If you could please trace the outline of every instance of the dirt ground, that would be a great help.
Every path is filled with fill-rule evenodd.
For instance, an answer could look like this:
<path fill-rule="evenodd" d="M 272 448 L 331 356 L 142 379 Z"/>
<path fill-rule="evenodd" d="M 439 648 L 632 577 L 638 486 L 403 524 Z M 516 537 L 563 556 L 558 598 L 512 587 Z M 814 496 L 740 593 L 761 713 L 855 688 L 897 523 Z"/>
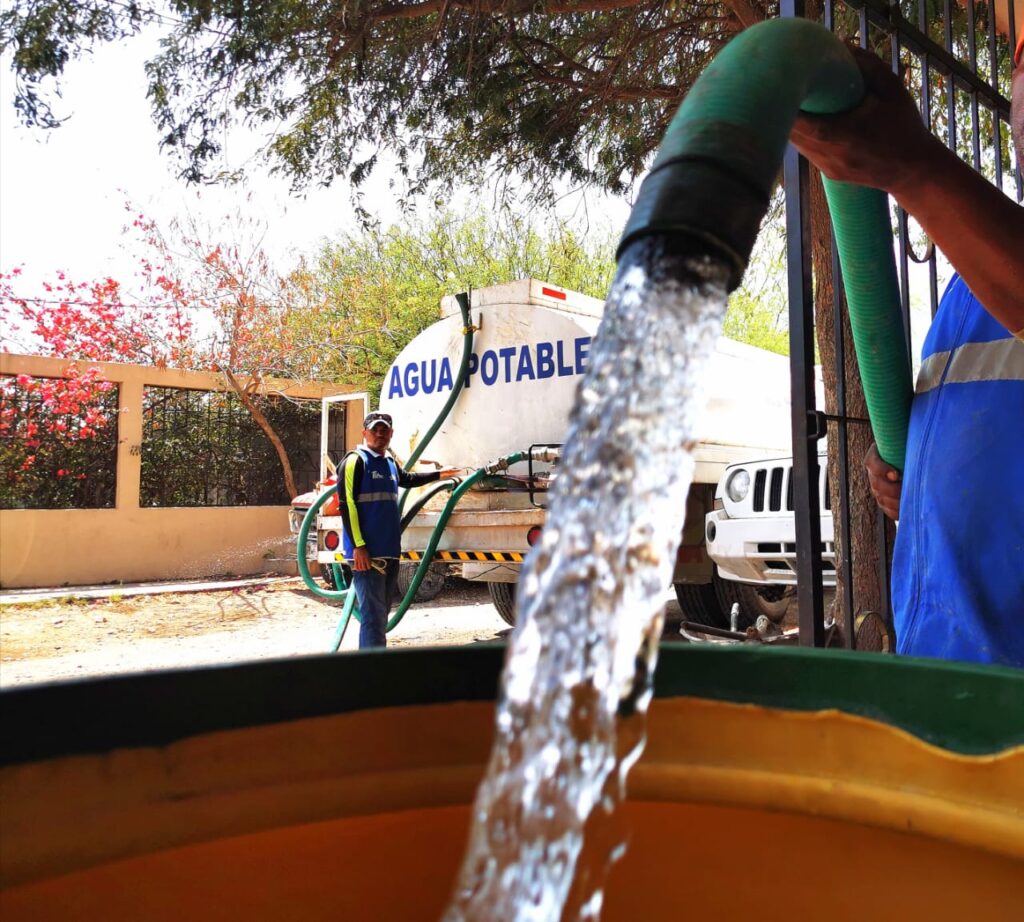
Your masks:
<path fill-rule="evenodd" d="M 299 579 L 273 579 L 261 584 L 216 591 L 171 592 L 157 595 L 127 596 L 113 591 L 109 598 L 51 600 L 0 606 L 0 686 L 112 673 L 328 652 L 334 638 L 339 611 L 338 606 L 314 596 Z M 460 644 L 499 639 L 508 629 L 491 604 L 486 586 L 459 582 L 449 587 L 434 601 L 414 605 L 388 639 L 393 646 Z M 358 647 L 358 624 L 352 621 L 343 643 L 342 650 Z"/>
<path fill-rule="evenodd" d="M 99 675 L 328 652 L 337 628 L 339 607 L 312 594 L 299 579 L 269 578 L 265 582 L 212 591 L 179 591 L 133 596 L 111 589 L 107 597 L 95 599 L 72 597 L 0 605 L 0 687 Z M 390 647 L 454 645 L 501 640 L 510 630 L 492 606 L 486 585 L 453 580 L 434 601 L 414 604 L 388 638 Z M 342 651 L 358 648 L 358 625 L 353 620 L 344 639 Z"/>
<path fill-rule="evenodd" d="M 0 686 L 6 687 L 89 676 L 240 661 L 254 659 L 325 653 L 333 644 L 340 608 L 312 594 L 299 579 L 269 578 L 265 582 L 212 591 L 179 591 L 133 596 L 111 589 L 107 597 L 95 599 L 72 597 L 0 605 Z M 414 604 L 388 638 L 390 647 L 456 645 L 504 639 L 509 630 L 491 603 L 486 585 L 453 580 L 434 601 Z M 358 648 L 358 626 L 353 620 L 344 639 L 342 651 Z"/>

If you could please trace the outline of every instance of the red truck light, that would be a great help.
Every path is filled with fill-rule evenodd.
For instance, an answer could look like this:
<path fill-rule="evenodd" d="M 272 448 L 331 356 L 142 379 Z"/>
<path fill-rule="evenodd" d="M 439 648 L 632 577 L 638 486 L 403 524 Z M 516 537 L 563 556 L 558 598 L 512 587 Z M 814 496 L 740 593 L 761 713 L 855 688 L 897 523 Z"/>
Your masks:
<path fill-rule="evenodd" d="M 336 550 L 339 546 L 340 542 L 340 537 L 337 531 L 330 531 L 325 534 L 324 541 L 325 548 L 332 551 Z"/>

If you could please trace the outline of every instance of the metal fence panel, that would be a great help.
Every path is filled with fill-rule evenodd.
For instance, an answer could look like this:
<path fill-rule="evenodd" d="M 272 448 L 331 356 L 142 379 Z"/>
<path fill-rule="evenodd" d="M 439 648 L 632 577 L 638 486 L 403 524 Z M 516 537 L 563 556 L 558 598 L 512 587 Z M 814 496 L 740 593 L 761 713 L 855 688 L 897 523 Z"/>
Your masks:
<path fill-rule="evenodd" d="M 940 140 L 1004 192 L 1020 202 L 1024 191 L 1019 165 L 1015 168 L 1009 128 L 1012 42 L 997 32 L 993 4 L 967 0 L 962 4 L 946 0 L 825 0 L 821 20 L 838 35 L 880 53 L 897 73 L 904 71 L 925 123 Z M 820 546 L 815 438 L 817 426 L 812 370 L 814 329 L 806 163 L 790 148 L 784 166 L 793 389 L 794 499 L 797 538 L 801 643 L 819 645 L 825 639 L 821 559 L 810 550 Z M 902 208 L 894 209 L 895 241 L 903 310 L 912 362 L 918 355 L 928 319 L 922 324 L 913 306 L 923 300 L 933 317 L 940 297 L 940 279 L 949 272 L 939 255 Z M 844 548 L 849 548 L 850 514 L 847 501 L 850 466 L 861 461 L 847 457 L 848 426 L 864 422 L 847 416 L 843 369 L 846 358 L 840 323 L 836 323 L 837 417 L 830 420 L 830 438 L 838 441 L 841 492 L 844 498 L 836 524 Z M 857 602 L 853 595 L 849 553 L 844 563 L 846 590 L 842 603 L 849 623 Z M 807 15 L 805 0 L 782 0 L 779 13 L 784 17 Z M 833 272 L 837 318 L 842 304 L 842 288 L 833 244 Z M 1013 3 L 1004 3 L 1011 37 L 1016 34 Z M 879 576 L 891 625 L 887 571 Z M 879 542 L 885 541 L 884 519 L 879 511 Z"/>

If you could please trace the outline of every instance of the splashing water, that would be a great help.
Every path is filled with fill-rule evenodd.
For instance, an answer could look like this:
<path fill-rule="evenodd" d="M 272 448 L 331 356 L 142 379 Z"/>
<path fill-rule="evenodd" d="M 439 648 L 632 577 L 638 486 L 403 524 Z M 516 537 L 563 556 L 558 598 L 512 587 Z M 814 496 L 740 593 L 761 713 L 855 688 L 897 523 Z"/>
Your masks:
<path fill-rule="evenodd" d="M 528 922 L 598 918 L 606 868 L 624 849 L 615 822 L 627 772 L 643 750 L 645 716 L 661 628 L 661 601 L 671 577 L 694 466 L 691 451 L 699 436 L 703 373 L 718 337 L 725 309 L 727 271 L 713 260 L 669 252 L 660 237 L 635 243 L 623 257 L 575 406 L 542 539 L 522 577 L 517 625 L 508 650 L 494 749 L 475 803 L 469 848 L 445 920 Z"/>

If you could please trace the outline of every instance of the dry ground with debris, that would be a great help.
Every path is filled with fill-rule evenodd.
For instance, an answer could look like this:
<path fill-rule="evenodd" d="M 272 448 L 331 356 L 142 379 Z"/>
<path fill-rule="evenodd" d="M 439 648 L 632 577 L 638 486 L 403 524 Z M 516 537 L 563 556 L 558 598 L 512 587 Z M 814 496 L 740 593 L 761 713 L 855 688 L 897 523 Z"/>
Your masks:
<path fill-rule="evenodd" d="M 339 606 L 313 595 L 299 578 L 270 577 L 264 582 L 240 584 L 230 589 L 191 591 L 180 585 L 157 594 L 129 595 L 127 589 L 105 588 L 101 598 L 66 597 L 12 603 L 9 596 L 0 607 L 0 687 L 109 674 L 324 653 L 332 646 L 339 615 Z M 414 604 L 387 640 L 393 647 L 455 645 L 502 640 L 510 630 L 492 605 L 486 585 L 452 579 L 436 600 Z M 358 624 L 352 620 L 341 650 L 358 648 Z M 666 597 L 669 624 L 677 624 L 681 613 L 670 592 Z M 669 626 L 665 635 L 678 639 L 677 627 Z"/>
<path fill-rule="evenodd" d="M 316 597 L 299 579 L 272 579 L 263 584 L 226 590 L 134 596 L 118 595 L 115 589 L 108 598 L 52 600 L 0 605 L 0 683 L 3 687 L 84 676 L 327 652 L 332 642 L 338 619 L 338 606 Z M 508 628 L 493 608 L 485 585 L 456 581 L 432 602 L 415 604 L 388 638 L 391 645 L 402 646 L 462 644 L 500 639 Z M 358 624 L 351 622 L 342 649 L 355 649 L 358 644 Z"/>

